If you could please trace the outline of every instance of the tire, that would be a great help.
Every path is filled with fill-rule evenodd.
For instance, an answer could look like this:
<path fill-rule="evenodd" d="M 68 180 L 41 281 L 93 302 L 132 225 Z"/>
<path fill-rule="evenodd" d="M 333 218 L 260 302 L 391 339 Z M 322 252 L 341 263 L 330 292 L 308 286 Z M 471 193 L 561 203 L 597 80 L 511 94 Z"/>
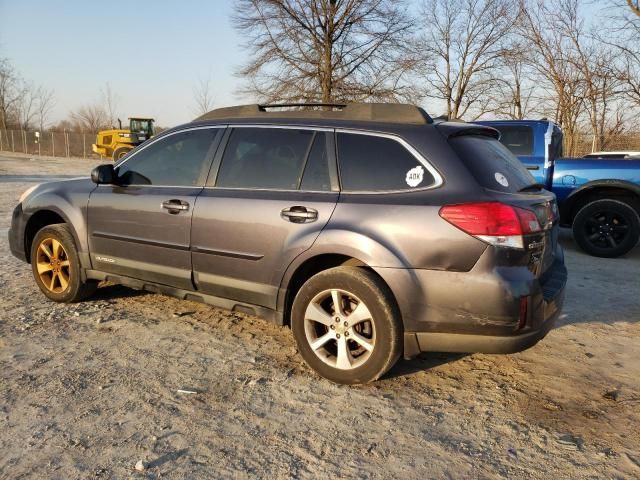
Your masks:
<path fill-rule="evenodd" d="M 131 148 L 123 147 L 119 147 L 114 150 L 112 157 L 113 161 L 115 162 L 120 159 L 130 151 L 132 150 Z"/>
<path fill-rule="evenodd" d="M 572 227 L 574 238 L 582 250 L 591 255 L 599 257 L 611 258 L 618 257 L 625 254 L 635 247 L 640 237 L 640 217 L 633 207 L 623 201 L 608 199 L 601 199 L 590 202 L 579 210 L 574 219 Z"/>
<path fill-rule="evenodd" d="M 54 301 L 66 303 L 77 302 L 95 293 L 97 286 L 97 282 L 92 280 L 83 282 L 81 278 L 81 270 L 77 251 L 74 240 L 69 227 L 65 224 L 55 224 L 44 227 L 37 232 L 33 241 L 30 255 L 33 274 L 37 285 L 47 298 Z"/>
<path fill-rule="evenodd" d="M 301 287 L 294 300 L 291 315 L 291 326 L 300 353 L 309 366 L 323 377 L 340 384 L 360 384 L 377 380 L 395 364 L 402 352 L 402 324 L 400 314 L 394 299 L 386 284 L 371 272 L 357 267 L 336 267 L 321 272 L 312 277 Z M 335 314 L 335 297 L 342 306 L 339 315 Z"/>

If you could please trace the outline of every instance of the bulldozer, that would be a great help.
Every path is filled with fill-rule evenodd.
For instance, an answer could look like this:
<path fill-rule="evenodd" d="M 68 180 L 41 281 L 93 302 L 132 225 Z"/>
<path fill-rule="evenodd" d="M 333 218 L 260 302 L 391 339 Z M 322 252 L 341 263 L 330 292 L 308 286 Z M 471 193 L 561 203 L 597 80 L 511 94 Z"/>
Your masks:
<path fill-rule="evenodd" d="M 99 131 L 97 135 L 96 143 L 92 145 L 92 151 L 101 156 L 111 157 L 114 162 L 118 160 L 131 150 L 153 136 L 154 132 L 153 128 L 154 118 L 129 117 L 129 129 L 122 128 L 122 122 L 118 118 L 119 128 Z"/>

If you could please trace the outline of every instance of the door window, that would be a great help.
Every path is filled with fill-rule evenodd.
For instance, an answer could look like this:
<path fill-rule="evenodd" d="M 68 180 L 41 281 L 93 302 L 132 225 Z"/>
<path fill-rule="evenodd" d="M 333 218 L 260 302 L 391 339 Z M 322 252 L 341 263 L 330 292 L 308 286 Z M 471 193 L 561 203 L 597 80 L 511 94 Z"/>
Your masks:
<path fill-rule="evenodd" d="M 327 142 L 326 133 L 322 132 L 317 132 L 311 150 L 309 154 L 301 181 L 300 189 L 306 191 L 331 191 L 331 186 L 327 150 Z"/>
<path fill-rule="evenodd" d="M 149 185 L 172 186 L 202 186 L 204 182 L 212 152 L 213 141 L 218 129 L 196 129 L 170 135 L 157 141 L 130 157 L 123 163 L 117 167 L 118 183 L 122 185 Z"/>
<path fill-rule="evenodd" d="M 385 191 L 408 190 L 427 187 L 434 183 L 434 178 L 419 160 L 400 143 L 394 139 L 371 135 L 339 133 L 337 138 L 341 185 L 344 191 Z"/>
<path fill-rule="evenodd" d="M 260 189 L 297 190 L 302 176 L 311 143 L 314 138 L 314 131 L 308 130 L 264 128 L 235 128 L 232 133 L 225 149 L 216 183 L 217 187 Z"/>

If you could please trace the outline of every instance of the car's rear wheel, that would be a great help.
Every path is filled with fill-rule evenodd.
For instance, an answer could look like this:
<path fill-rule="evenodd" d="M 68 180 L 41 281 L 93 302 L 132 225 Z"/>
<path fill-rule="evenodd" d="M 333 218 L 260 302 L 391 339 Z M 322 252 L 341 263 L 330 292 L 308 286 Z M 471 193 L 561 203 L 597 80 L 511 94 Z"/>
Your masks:
<path fill-rule="evenodd" d="M 73 302 L 81 300 L 94 293 L 97 287 L 97 281 L 82 281 L 78 254 L 73 237 L 67 225 L 63 224 L 56 224 L 47 226 L 38 231 L 32 243 L 31 256 L 32 271 L 37 285 L 48 298 L 57 302 Z"/>
<path fill-rule="evenodd" d="M 600 199 L 587 204 L 576 214 L 573 224 L 573 231 L 574 237 L 579 246 L 587 253 L 594 256 L 611 258 L 623 255 L 631 250 L 638 242 L 640 235 L 640 219 L 635 209 L 625 202 L 609 199 Z"/>
<path fill-rule="evenodd" d="M 366 383 L 378 379 L 394 365 L 402 351 L 402 325 L 396 304 L 387 286 L 374 274 L 364 269 L 355 267 L 337 267 L 322 272 L 312 277 L 301 287 L 294 301 L 292 311 L 292 329 L 301 355 L 310 366 L 322 376 L 337 383 L 348 384 Z"/>

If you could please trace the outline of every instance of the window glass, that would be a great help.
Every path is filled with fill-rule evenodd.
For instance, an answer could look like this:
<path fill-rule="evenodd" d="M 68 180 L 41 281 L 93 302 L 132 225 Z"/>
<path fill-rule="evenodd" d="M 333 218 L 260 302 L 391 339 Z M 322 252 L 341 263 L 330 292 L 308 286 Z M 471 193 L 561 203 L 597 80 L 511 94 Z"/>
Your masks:
<path fill-rule="evenodd" d="M 529 173 L 524 165 L 502 144 L 494 138 L 477 135 L 465 135 L 450 139 L 450 144 L 465 165 L 481 186 L 494 190 L 515 193 L 525 187 L 536 183 L 534 177 Z"/>
<path fill-rule="evenodd" d="M 203 184 L 205 173 L 204 169 L 209 166 L 209 152 L 212 147 L 216 129 L 199 129 L 174 134 L 157 141 L 132 156 L 117 168 L 119 183 L 123 185 L 199 186 Z"/>
<path fill-rule="evenodd" d="M 326 136 L 325 132 L 317 132 L 311 151 L 308 158 L 302 179 L 300 189 L 308 191 L 331 191 L 331 186 L 327 155 Z"/>
<path fill-rule="evenodd" d="M 368 191 L 407 190 L 426 187 L 434 183 L 434 178 L 411 152 L 398 142 L 392 139 L 369 135 L 339 133 L 337 139 L 341 182 L 343 191 Z"/>
<path fill-rule="evenodd" d="M 516 156 L 520 155 L 525 156 L 533 154 L 533 128 L 526 126 L 515 126 L 491 125 L 499 131 L 501 135 L 500 142 L 504 145 Z"/>
<path fill-rule="evenodd" d="M 263 128 L 235 128 L 232 133 L 225 150 L 215 186 L 231 188 L 247 188 L 297 190 L 309 148 L 314 132 L 309 130 Z"/>

